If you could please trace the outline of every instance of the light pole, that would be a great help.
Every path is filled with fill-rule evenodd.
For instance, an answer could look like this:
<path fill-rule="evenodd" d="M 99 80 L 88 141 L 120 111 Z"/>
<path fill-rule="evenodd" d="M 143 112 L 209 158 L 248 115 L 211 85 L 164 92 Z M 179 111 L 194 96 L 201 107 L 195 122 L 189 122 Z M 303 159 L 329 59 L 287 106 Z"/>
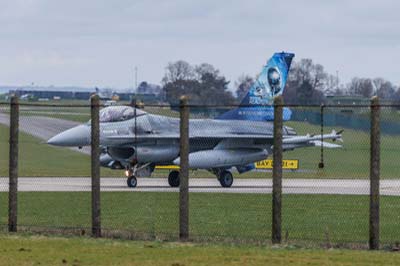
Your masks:
<path fill-rule="evenodd" d="M 136 65 L 134 69 L 135 75 L 135 83 L 134 92 L 137 93 L 137 86 L 138 88 L 137 79 L 138 68 Z"/>

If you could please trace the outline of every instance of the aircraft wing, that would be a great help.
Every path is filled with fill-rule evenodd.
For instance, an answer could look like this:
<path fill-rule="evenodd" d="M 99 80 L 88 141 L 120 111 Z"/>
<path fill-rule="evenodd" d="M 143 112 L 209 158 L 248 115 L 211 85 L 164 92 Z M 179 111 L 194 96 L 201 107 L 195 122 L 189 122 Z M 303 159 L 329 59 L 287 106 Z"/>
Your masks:
<path fill-rule="evenodd" d="M 106 139 L 115 140 L 125 140 L 131 142 L 137 140 L 144 140 L 163 139 L 179 139 L 179 135 L 177 134 L 170 134 L 172 135 L 166 134 L 150 134 L 148 135 L 137 135 L 139 136 L 131 135 L 127 135 L 105 136 Z"/>
<path fill-rule="evenodd" d="M 189 135 L 190 139 L 273 139 L 272 135 L 250 134 L 214 134 L 210 135 Z M 131 141 L 136 139 L 139 140 L 165 139 L 179 139 L 180 137 L 178 134 L 174 135 L 166 135 L 151 134 L 147 135 L 140 135 L 135 138 L 135 136 L 133 135 L 124 135 L 112 136 L 108 136 L 105 138 L 112 139 L 127 140 Z"/>
<path fill-rule="evenodd" d="M 324 146 L 328 148 L 334 148 L 341 147 L 341 145 L 334 144 L 323 141 L 326 140 L 337 140 L 342 141 L 342 131 L 337 132 L 333 130 L 331 133 L 322 135 L 316 135 L 294 136 L 284 136 L 283 141 L 284 149 L 290 149 L 307 146 L 317 146 L 321 145 L 321 140 Z M 267 143 L 272 144 L 273 140 L 273 135 L 251 134 L 241 134 L 225 133 L 223 134 L 197 135 L 193 134 L 190 135 L 190 139 L 220 139 L 243 140 L 260 140 L 267 145 Z M 108 136 L 105 138 L 112 140 L 118 140 L 126 144 L 130 143 L 134 143 L 135 141 L 158 140 L 175 139 L 173 140 L 179 139 L 179 134 L 150 134 L 146 135 L 140 135 L 135 137 L 134 135 L 126 135 Z"/>

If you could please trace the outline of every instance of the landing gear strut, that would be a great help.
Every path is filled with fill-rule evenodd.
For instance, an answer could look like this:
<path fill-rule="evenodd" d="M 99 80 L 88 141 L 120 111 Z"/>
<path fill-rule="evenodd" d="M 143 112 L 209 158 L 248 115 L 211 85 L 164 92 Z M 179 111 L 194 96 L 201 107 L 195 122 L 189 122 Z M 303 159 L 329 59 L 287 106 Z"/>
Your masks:
<path fill-rule="evenodd" d="M 218 179 L 222 187 L 231 187 L 233 183 L 233 176 L 230 171 L 224 170 L 218 174 Z"/>
<path fill-rule="evenodd" d="M 126 166 L 125 174 L 127 178 L 127 183 L 128 187 L 133 188 L 137 186 L 137 177 L 150 177 L 152 172 L 154 171 L 155 165 L 150 163 L 145 163 L 147 164 L 133 164 L 135 165 L 129 164 L 131 165 Z"/>
<path fill-rule="evenodd" d="M 171 187 L 179 187 L 180 183 L 179 171 L 171 171 L 169 174 L 168 178 L 168 182 Z"/>

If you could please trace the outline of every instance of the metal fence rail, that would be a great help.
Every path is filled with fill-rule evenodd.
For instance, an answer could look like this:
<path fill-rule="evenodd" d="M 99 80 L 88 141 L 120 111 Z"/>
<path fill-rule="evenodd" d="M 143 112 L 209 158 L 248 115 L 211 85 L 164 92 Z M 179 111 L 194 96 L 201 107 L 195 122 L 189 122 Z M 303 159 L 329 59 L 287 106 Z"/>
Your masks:
<path fill-rule="evenodd" d="M 273 137 L 268 159 L 273 159 L 256 165 L 253 170 L 242 174 L 233 171 L 234 181 L 232 188 L 223 188 L 213 172 L 188 170 L 193 149 L 212 145 L 205 139 L 189 142 L 190 133 L 199 129 L 197 123 L 189 123 L 189 119 L 209 119 L 200 126 L 212 129 L 216 125 L 211 119 L 237 106 L 193 106 L 183 98 L 179 106 L 155 105 L 138 106 L 137 112 L 144 111 L 159 116 L 173 117 L 179 139 L 178 146 L 180 173 L 179 188 L 169 188 L 167 176 L 178 169 L 163 165 L 157 166 L 152 178 L 138 178 L 138 187 L 128 189 L 123 171 L 117 163 L 102 163 L 107 148 L 100 146 L 101 140 L 99 111 L 103 106 L 93 97 L 90 105 L 70 105 L 19 103 L 15 97 L 11 103 L 0 104 L 0 124 L 2 157 L 1 163 L 0 223 L 11 232 L 22 231 L 37 231 L 135 239 L 250 242 L 255 243 L 297 243 L 306 245 L 367 247 L 376 249 L 393 245 L 400 239 L 398 222 L 400 185 L 396 156 L 400 150 L 397 129 L 400 125 L 399 106 L 380 105 L 377 99 L 373 99 L 370 106 L 313 106 L 285 105 L 280 98 L 275 99 L 274 121 L 270 121 Z M 322 140 L 314 147 L 290 150 L 283 150 L 284 131 L 287 127 L 303 136 L 316 136 L 344 129 L 343 135 L 344 143 L 329 142 L 333 145 L 340 144 L 344 147 L 330 150 Z M 45 142 L 57 133 L 91 120 L 91 148 L 65 148 L 49 146 Z M 284 106 L 292 110 L 292 121 L 283 121 Z M 128 132 L 141 133 L 135 120 Z M 247 128 L 258 128 L 261 122 L 248 121 Z M 114 128 L 119 132 L 125 132 L 126 128 Z"/>

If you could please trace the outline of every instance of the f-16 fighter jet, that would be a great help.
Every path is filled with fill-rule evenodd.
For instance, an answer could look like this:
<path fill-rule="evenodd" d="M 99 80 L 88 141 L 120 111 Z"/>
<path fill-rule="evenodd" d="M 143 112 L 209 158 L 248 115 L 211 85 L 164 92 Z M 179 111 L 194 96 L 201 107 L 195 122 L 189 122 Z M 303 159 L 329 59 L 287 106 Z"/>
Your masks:
<path fill-rule="evenodd" d="M 255 162 L 266 159 L 273 151 L 273 97 L 282 94 L 285 86 L 291 62 L 295 54 L 282 52 L 274 54 L 263 68 L 261 73 L 241 103 L 237 108 L 230 110 L 214 119 L 189 119 L 189 168 L 194 169 L 205 169 L 213 173 L 218 179 L 222 187 L 230 187 L 233 182 L 233 176 L 231 171 L 234 167 L 241 173 L 252 170 Z M 128 187 L 137 187 L 137 177 L 150 177 L 156 165 L 180 165 L 179 144 L 179 118 L 170 117 L 148 113 L 140 109 L 129 106 L 110 106 L 100 110 L 100 142 L 103 152 L 100 159 L 103 166 L 125 170 Z M 321 141 L 328 140 L 341 140 L 341 132 L 332 131 L 331 134 L 298 136 L 293 128 L 283 126 L 283 151 L 291 150 L 302 147 L 321 145 Z M 90 122 L 74 127 L 59 134 L 48 140 L 48 144 L 59 146 L 80 147 L 90 145 Z M 178 187 L 180 183 L 178 170 L 174 170 L 169 173 L 168 182 L 171 187 Z M 284 108 L 283 113 L 284 120 L 290 120 L 291 112 L 290 108 Z M 324 142 L 325 146 L 330 148 L 341 147 L 340 145 Z"/>

